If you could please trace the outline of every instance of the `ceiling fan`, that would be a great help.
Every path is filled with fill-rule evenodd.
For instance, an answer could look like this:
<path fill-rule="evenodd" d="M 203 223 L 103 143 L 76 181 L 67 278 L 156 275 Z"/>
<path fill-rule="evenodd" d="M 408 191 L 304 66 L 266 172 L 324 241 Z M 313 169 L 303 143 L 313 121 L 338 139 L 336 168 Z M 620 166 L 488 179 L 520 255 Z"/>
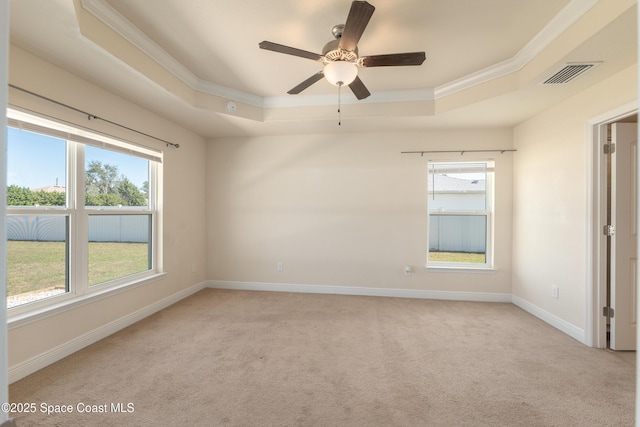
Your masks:
<path fill-rule="evenodd" d="M 366 56 L 359 56 L 357 45 L 376 7 L 365 1 L 353 1 L 345 24 L 336 25 L 331 29 L 335 39 L 327 43 L 320 54 L 307 51 L 267 41 L 259 42 L 259 48 L 322 62 L 325 67 L 287 92 L 291 94 L 298 94 L 323 78 L 337 86 L 348 85 L 358 100 L 366 98 L 371 94 L 358 76 L 358 68 L 366 67 L 399 66 L 421 65 L 425 59 L 425 52 L 416 52 Z"/>

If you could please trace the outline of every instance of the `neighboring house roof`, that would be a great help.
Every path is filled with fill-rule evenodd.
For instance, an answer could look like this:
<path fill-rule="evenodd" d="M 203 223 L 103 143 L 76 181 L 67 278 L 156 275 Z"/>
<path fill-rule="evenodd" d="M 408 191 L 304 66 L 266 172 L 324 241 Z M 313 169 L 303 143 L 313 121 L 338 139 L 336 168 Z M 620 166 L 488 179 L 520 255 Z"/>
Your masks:
<path fill-rule="evenodd" d="M 66 187 L 62 186 L 53 185 L 32 189 L 32 191 L 37 192 L 41 191 L 49 193 L 53 193 L 54 192 L 58 193 L 62 193 L 66 192 Z"/>
<path fill-rule="evenodd" d="M 485 192 L 485 180 L 469 180 L 452 177 L 442 174 L 437 174 L 433 175 L 429 174 L 428 191 L 432 193 L 435 184 L 435 193 L 468 193 Z"/>

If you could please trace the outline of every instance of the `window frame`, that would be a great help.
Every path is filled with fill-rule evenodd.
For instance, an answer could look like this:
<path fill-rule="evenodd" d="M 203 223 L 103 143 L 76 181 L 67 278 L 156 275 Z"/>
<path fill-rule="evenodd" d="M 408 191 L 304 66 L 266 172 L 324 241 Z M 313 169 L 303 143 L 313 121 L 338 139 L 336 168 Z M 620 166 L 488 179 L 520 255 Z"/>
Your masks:
<path fill-rule="evenodd" d="M 458 209 L 431 211 L 429 205 L 429 200 L 433 193 L 429 189 L 429 183 L 427 183 L 427 245 L 425 269 L 436 270 L 464 270 L 471 271 L 476 270 L 480 271 L 484 270 L 492 271 L 494 268 L 494 227 L 495 205 L 495 159 L 444 160 L 438 159 L 430 159 L 427 164 L 427 180 L 432 179 L 432 165 L 444 165 L 448 166 L 461 165 L 484 164 L 485 178 L 485 210 L 460 210 Z M 430 249 L 431 227 L 432 215 L 443 217 L 468 216 L 477 216 L 485 218 L 485 263 L 434 261 L 429 260 Z"/>
<path fill-rule="evenodd" d="M 160 222 L 161 214 L 162 152 L 84 129 L 8 108 L 7 112 L 8 122 L 6 126 L 66 140 L 66 206 L 6 206 L 6 215 L 63 215 L 68 217 L 66 265 L 67 271 L 66 292 L 31 302 L 7 308 L 8 320 L 20 319 L 117 291 L 155 280 L 164 274 L 162 270 L 162 251 Z M 139 215 L 150 216 L 149 269 L 144 271 L 116 278 L 105 282 L 92 285 L 88 284 L 88 271 L 89 219 L 90 215 Z M 148 180 L 148 206 L 127 206 L 117 207 L 85 206 L 85 155 L 84 150 L 87 144 L 101 148 L 143 158 L 149 161 Z"/>

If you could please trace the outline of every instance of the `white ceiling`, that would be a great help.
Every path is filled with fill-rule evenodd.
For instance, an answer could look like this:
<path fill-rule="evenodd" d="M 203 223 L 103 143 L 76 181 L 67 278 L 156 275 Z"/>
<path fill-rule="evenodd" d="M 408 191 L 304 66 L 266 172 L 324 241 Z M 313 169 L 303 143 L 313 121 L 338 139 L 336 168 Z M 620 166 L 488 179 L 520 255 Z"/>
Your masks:
<path fill-rule="evenodd" d="M 11 0 L 11 43 L 190 129 L 206 137 L 260 134 L 371 131 L 457 126 L 511 126 L 598 81 L 637 62 L 637 15 L 634 0 L 370 0 L 376 9 L 358 45 L 360 56 L 425 50 L 427 59 L 422 66 L 360 69 L 359 75 L 373 96 L 359 102 L 347 90 L 342 92 L 342 126 L 337 126 L 337 88 L 321 80 L 297 96 L 285 92 L 322 68 L 319 62 L 259 49 L 258 42 L 266 40 L 318 53 L 331 38 L 331 27 L 344 22 L 352 2 L 345 0 L 245 0 L 239 1 L 197 0 Z M 602 61 L 600 65 L 566 85 L 543 86 L 538 83 L 567 62 Z M 230 112 L 224 107 L 229 100 L 236 104 L 236 111 Z"/>

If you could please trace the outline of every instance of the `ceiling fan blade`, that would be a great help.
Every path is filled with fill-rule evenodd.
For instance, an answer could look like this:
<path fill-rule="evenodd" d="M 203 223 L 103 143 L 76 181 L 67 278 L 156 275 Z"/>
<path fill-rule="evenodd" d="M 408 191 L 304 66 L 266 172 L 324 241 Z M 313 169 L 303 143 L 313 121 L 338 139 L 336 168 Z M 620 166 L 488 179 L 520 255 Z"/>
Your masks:
<path fill-rule="evenodd" d="M 350 84 L 349 85 L 350 88 L 358 100 L 361 100 L 370 96 L 370 92 L 369 91 L 365 86 L 364 84 L 358 76 L 356 76 L 355 80 Z"/>
<path fill-rule="evenodd" d="M 291 47 L 267 41 L 263 41 L 259 43 L 259 48 L 263 49 L 290 55 L 301 57 L 318 61 L 323 57 L 319 54 L 315 53 Z"/>
<path fill-rule="evenodd" d="M 355 51 L 357 44 L 365 29 L 375 9 L 375 7 L 365 1 L 353 1 L 352 5 L 350 10 L 340 39 L 339 46 L 342 49 L 349 51 Z"/>
<path fill-rule="evenodd" d="M 368 56 L 361 58 L 362 66 L 367 67 L 398 66 L 406 66 L 421 65 L 424 61 L 426 57 L 425 52 L 412 52 L 408 53 L 402 53 Z"/>
<path fill-rule="evenodd" d="M 290 94 L 298 94 L 316 82 L 320 80 L 324 77 L 323 71 L 319 71 L 319 72 L 313 75 L 293 88 L 286 93 Z"/>

